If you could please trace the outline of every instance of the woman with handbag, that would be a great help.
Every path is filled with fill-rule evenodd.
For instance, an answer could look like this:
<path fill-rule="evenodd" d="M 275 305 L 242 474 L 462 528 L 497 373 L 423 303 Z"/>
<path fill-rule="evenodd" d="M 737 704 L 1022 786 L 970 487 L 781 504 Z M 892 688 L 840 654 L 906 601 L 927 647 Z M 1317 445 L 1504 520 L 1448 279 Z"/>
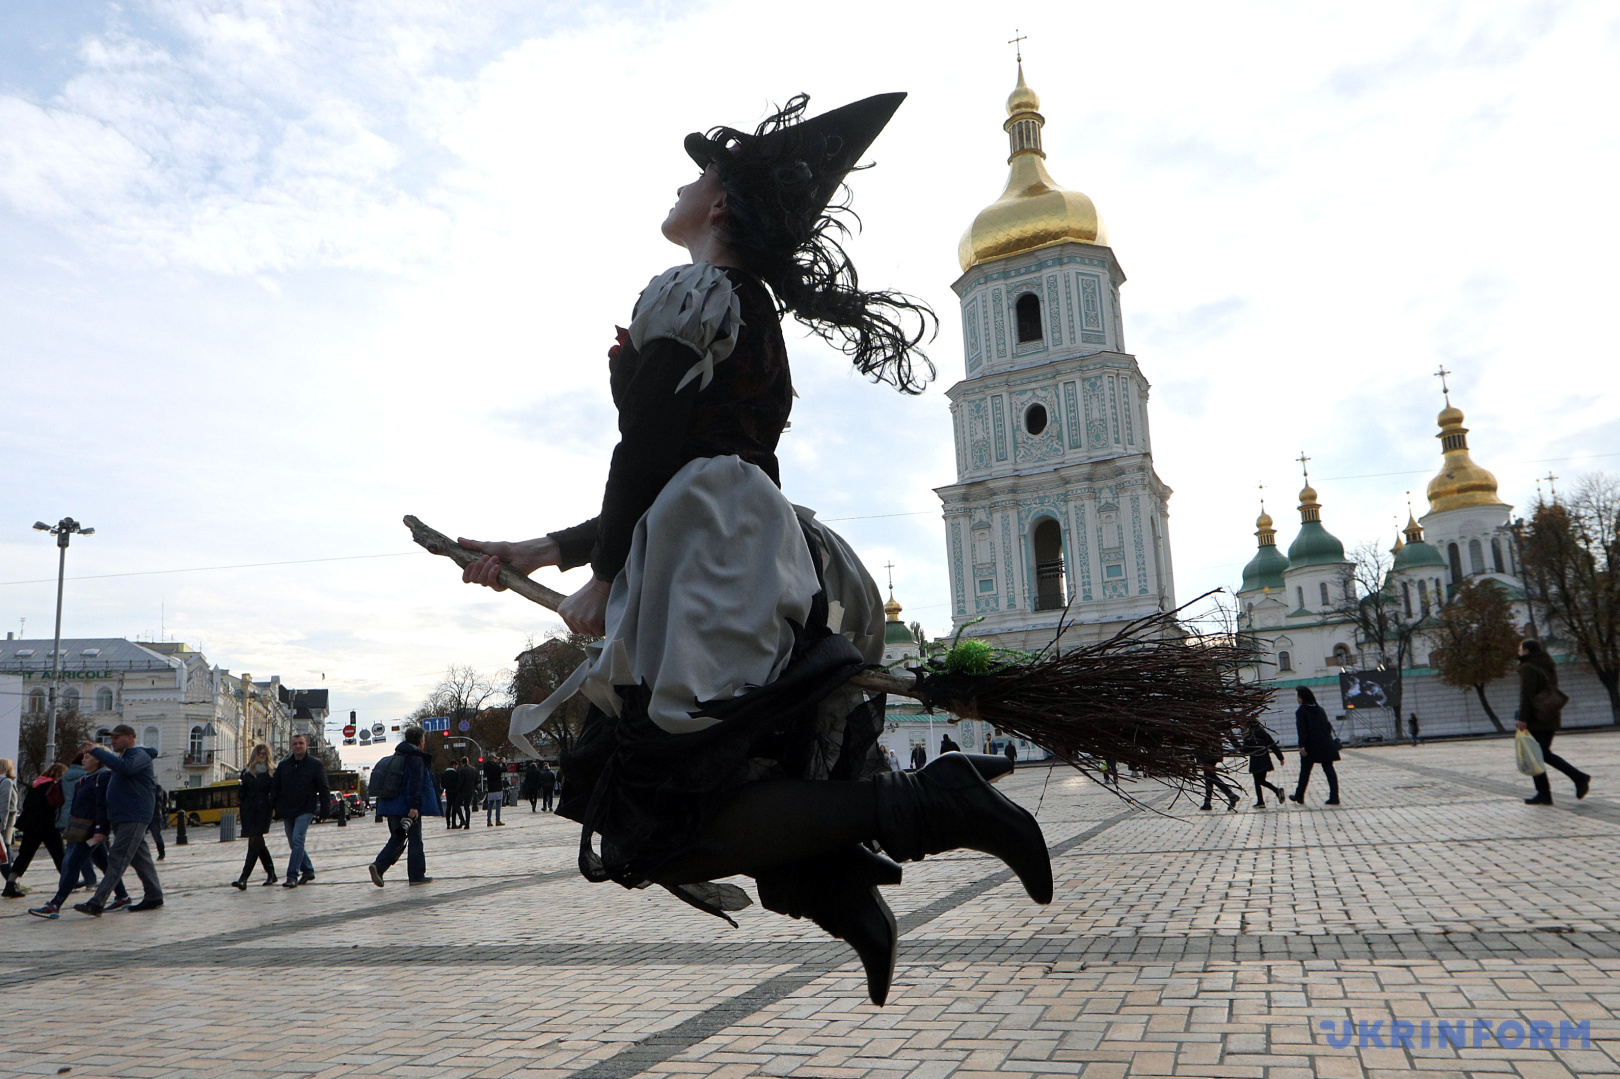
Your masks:
<path fill-rule="evenodd" d="M 23 799 L 22 810 L 18 817 L 18 829 L 21 836 L 12 865 L 10 879 L 1 895 L 7 898 L 20 898 L 28 891 L 16 882 L 26 873 L 38 848 L 45 846 L 57 871 L 61 868 L 63 856 L 63 842 L 55 826 L 57 811 L 62 803 L 60 778 L 66 771 L 65 763 L 55 762 L 29 786 Z"/>
<path fill-rule="evenodd" d="M 1290 801 L 1303 805 L 1305 792 L 1314 766 L 1320 765 L 1329 783 L 1329 796 L 1325 805 L 1340 805 L 1337 776 L 1333 764 L 1340 759 L 1338 740 L 1327 715 L 1317 702 L 1313 692 L 1308 687 L 1300 686 L 1295 689 L 1299 705 L 1296 711 L 1296 725 L 1301 763 L 1299 777 L 1295 792 L 1288 797 Z"/>
<path fill-rule="evenodd" d="M 61 838 L 66 844 L 56 893 L 52 900 L 38 907 L 29 909 L 28 914 L 47 919 L 58 919 L 61 906 L 79 883 L 87 867 L 92 863 L 96 848 L 105 842 L 105 834 L 96 831 L 96 821 L 100 815 L 98 801 L 103 796 L 104 784 L 97 782 L 96 772 L 104 766 L 93 754 L 85 753 L 81 762 L 84 772 L 82 780 L 75 785 L 67 826 L 62 830 Z M 115 888 L 116 906 L 128 904 L 128 895 L 120 882 Z"/>
<path fill-rule="evenodd" d="M 1520 704 L 1517 730 L 1528 731 L 1540 746 L 1545 765 L 1560 770 L 1573 781 L 1577 799 L 1585 798 L 1592 778 L 1549 750 L 1554 736 L 1561 726 L 1561 710 L 1568 697 L 1558 688 L 1555 664 L 1537 639 L 1524 639 L 1519 648 Z M 1553 805 L 1548 773 L 1544 770 L 1533 777 L 1536 793 L 1524 802 L 1534 805 Z"/>
<path fill-rule="evenodd" d="M 261 863 L 267 875 L 264 886 L 276 885 L 278 878 L 265 839 L 272 822 L 271 790 L 273 781 L 270 752 L 267 745 L 258 744 L 252 752 L 247 766 L 240 774 L 240 804 L 239 813 L 242 832 L 248 844 L 241 875 L 230 884 L 240 891 L 245 889 L 256 862 Z"/>

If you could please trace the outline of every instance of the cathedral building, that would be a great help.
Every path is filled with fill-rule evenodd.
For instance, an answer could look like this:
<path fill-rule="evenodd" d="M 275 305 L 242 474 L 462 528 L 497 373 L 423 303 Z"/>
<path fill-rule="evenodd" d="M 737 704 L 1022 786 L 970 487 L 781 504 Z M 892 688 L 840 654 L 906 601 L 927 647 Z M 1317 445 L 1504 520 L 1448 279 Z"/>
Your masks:
<path fill-rule="evenodd" d="M 1423 735 L 1485 733 L 1494 729 L 1473 691 L 1444 685 L 1429 660 L 1433 645 L 1421 631 L 1421 623 L 1439 610 L 1464 581 L 1494 580 L 1513 602 L 1515 621 L 1528 636 L 1536 627 L 1525 597 L 1511 526 L 1512 507 L 1500 500 L 1496 477 L 1471 459 L 1463 413 L 1449 402 L 1436 418 L 1443 462 L 1427 488 L 1428 511 L 1420 519 L 1412 516 L 1394 543 L 1385 584 L 1403 622 L 1418 629 L 1402 672 L 1402 717 L 1417 713 Z M 1381 708 L 1351 717 L 1340 704 L 1339 673 L 1387 666 L 1395 659 L 1357 637 L 1356 627 L 1343 613 L 1346 603 L 1355 601 L 1351 562 L 1323 519 L 1323 505 L 1308 478 L 1298 497 L 1299 529 L 1284 555 L 1278 548 L 1274 519 L 1263 510 L 1256 522 L 1257 552 L 1244 568 L 1238 592 L 1238 627 L 1262 653 L 1256 675 L 1279 689 L 1266 724 L 1288 744 L 1294 740 L 1295 686 L 1311 686 L 1324 708 L 1338 721 L 1341 738 L 1399 737 L 1394 713 Z M 1560 683 L 1572 699 L 1565 712 L 1565 724 L 1608 723 L 1607 698 L 1592 672 L 1548 642 L 1561 665 Z M 1516 671 L 1485 690 L 1501 722 L 1510 729 L 1517 700 Z"/>
<path fill-rule="evenodd" d="M 1106 635 L 1125 622 L 1175 605 L 1167 522 L 1170 491 L 1154 471 L 1147 409 L 1149 385 L 1125 344 L 1118 291 L 1125 278 L 1091 198 L 1059 186 L 1046 169 L 1038 95 L 1026 84 L 1020 62 L 1017 83 L 1006 104 L 1010 175 L 1001 197 L 978 213 L 959 244 L 962 276 L 952 285 L 961 302 L 966 377 L 948 390 L 955 438 L 957 481 L 936 491 L 942 501 L 954 626 L 981 619 L 971 634 L 1003 647 L 1037 649 L 1050 642 L 1067 607 L 1065 640 L 1077 644 Z"/>

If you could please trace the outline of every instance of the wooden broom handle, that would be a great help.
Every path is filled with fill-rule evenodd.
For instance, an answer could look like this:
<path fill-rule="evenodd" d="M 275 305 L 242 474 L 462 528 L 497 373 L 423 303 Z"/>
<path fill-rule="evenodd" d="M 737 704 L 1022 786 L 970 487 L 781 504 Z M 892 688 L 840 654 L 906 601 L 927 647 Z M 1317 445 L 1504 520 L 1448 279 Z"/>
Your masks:
<path fill-rule="evenodd" d="M 480 553 L 469 550 L 440 532 L 426 525 L 413 515 L 406 515 L 402 520 L 410 530 L 414 541 L 430 553 L 447 557 L 464 569 L 481 557 Z M 503 564 L 499 571 L 499 582 L 508 589 L 529 600 L 555 612 L 566 597 L 560 593 L 536 582 Z M 879 671 L 864 671 L 850 678 L 849 683 L 863 690 L 915 697 L 917 679 L 909 674 L 898 675 Z"/>

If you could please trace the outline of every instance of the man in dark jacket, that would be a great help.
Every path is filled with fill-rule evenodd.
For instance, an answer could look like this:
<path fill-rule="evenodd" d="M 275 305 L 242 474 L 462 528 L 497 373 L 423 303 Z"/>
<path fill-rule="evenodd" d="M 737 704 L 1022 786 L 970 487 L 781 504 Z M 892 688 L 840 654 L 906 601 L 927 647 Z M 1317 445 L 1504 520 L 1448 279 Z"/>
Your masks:
<path fill-rule="evenodd" d="M 423 732 L 420 728 L 410 727 L 405 730 L 402 742 L 396 745 L 393 755 L 404 758 L 403 784 L 398 794 L 389 798 L 379 798 L 378 808 L 388 822 L 389 838 L 368 869 L 372 882 L 379 887 L 384 887 L 383 875 L 398 859 L 402 850 L 407 850 L 407 868 L 409 884 L 423 884 L 431 882 L 425 871 L 425 857 L 422 838 L 422 817 L 441 814 L 440 795 L 431 770 L 432 756 L 420 748 Z"/>
<path fill-rule="evenodd" d="M 1310 688 L 1300 686 L 1295 688 L 1298 704 L 1296 711 L 1296 730 L 1300 760 L 1300 772 L 1295 792 L 1288 799 L 1302 805 L 1313 767 L 1320 766 L 1329 783 L 1329 797 L 1324 804 L 1339 805 L 1339 787 L 1334 763 L 1340 759 L 1338 740 L 1325 710 L 1321 708 Z"/>
<path fill-rule="evenodd" d="M 445 804 L 444 816 L 447 830 L 457 827 L 459 819 L 459 804 L 460 774 L 453 759 L 450 766 L 443 771 L 440 778 Z"/>
<path fill-rule="evenodd" d="M 1561 771 L 1574 782 L 1577 799 L 1585 798 L 1592 778 L 1549 750 L 1554 736 L 1561 727 L 1561 707 L 1565 698 L 1558 688 L 1555 665 L 1538 640 L 1527 639 L 1521 642 L 1519 653 L 1520 696 L 1518 730 L 1528 730 L 1540 746 L 1545 764 Z M 1524 800 L 1528 805 L 1553 805 L 1548 774 L 1544 771 L 1533 778 L 1537 794 Z"/>
<path fill-rule="evenodd" d="M 497 757 L 489 756 L 484 763 L 486 827 L 493 825 L 504 826 L 501 816 L 501 808 L 504 801 L 504 766 Z"/>
<path fill-rule="evenodd" d="M 283 888 L 293 888 L 313 880 L 315 873 L 305 847 L 307 830 L 321 807 L 322 801 L 330 798 L 330 791 L 324 765 L 318 757 L 308 753 L 308 741 L 303 734 L 292 736 L 292 754 L 277 765 L 272 786 L 271 799 L 277 817 L 282 821 L 290 850 L 288 867 L 282 882 Z"/>
<path fill-rule="evenodd" d="M 468 757 L 462 756 L 458 770 L 460 781 L 459 793 L 460 799 L 460 826 L 465 829 L 470 829 L 472 807 L 478 795 L 480 776 L 477 768 L 472 765 Z"/>
<path fill-rule="evenodd" d="M 85 741 L 79 751 L 91 753 L 112 773 L 101 806 L 109 842 L 109 862 L 96 891 L 89 901 L 74 905 L 78 912 L 100 917 L 109 896 L 132 864 L 144 890 L 143 900 L 127 909 L 133 912 L 153 910 L 163 906 L 163 892 L 146 838 L 153 817 L 157 786 L 151 753 L 136 744 L 134 728 L 120 723 L 111 732 L 112 750 Z"/>
<path fill-rule="evenodd" d="M 540 762 L 537 778 L 543 809 L 548 812 L 553 812 L 554 798 L 557 782 L 557 773 L 551 770 L 546 763 Z"/>

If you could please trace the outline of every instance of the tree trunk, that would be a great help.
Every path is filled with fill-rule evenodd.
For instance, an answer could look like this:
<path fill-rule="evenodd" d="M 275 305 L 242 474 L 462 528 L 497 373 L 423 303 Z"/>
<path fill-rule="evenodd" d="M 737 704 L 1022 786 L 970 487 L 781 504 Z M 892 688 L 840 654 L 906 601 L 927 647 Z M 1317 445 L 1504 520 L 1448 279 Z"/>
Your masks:
<path fill-rule="evenodd" d="M 1498 733 L 1506 733 L 1506 729 L 1492 708 L 1487 698 L 1483 684 L 1475 684 L 1474 688 L 1484 710 Z"/>
<path fill-rule="evenodd" d="M 1620 672 L 1612 672 L 1608 678 L 1601 672 L 1597 673 L 1608 694 L 1614 724 L 1620 727 Z"/>

